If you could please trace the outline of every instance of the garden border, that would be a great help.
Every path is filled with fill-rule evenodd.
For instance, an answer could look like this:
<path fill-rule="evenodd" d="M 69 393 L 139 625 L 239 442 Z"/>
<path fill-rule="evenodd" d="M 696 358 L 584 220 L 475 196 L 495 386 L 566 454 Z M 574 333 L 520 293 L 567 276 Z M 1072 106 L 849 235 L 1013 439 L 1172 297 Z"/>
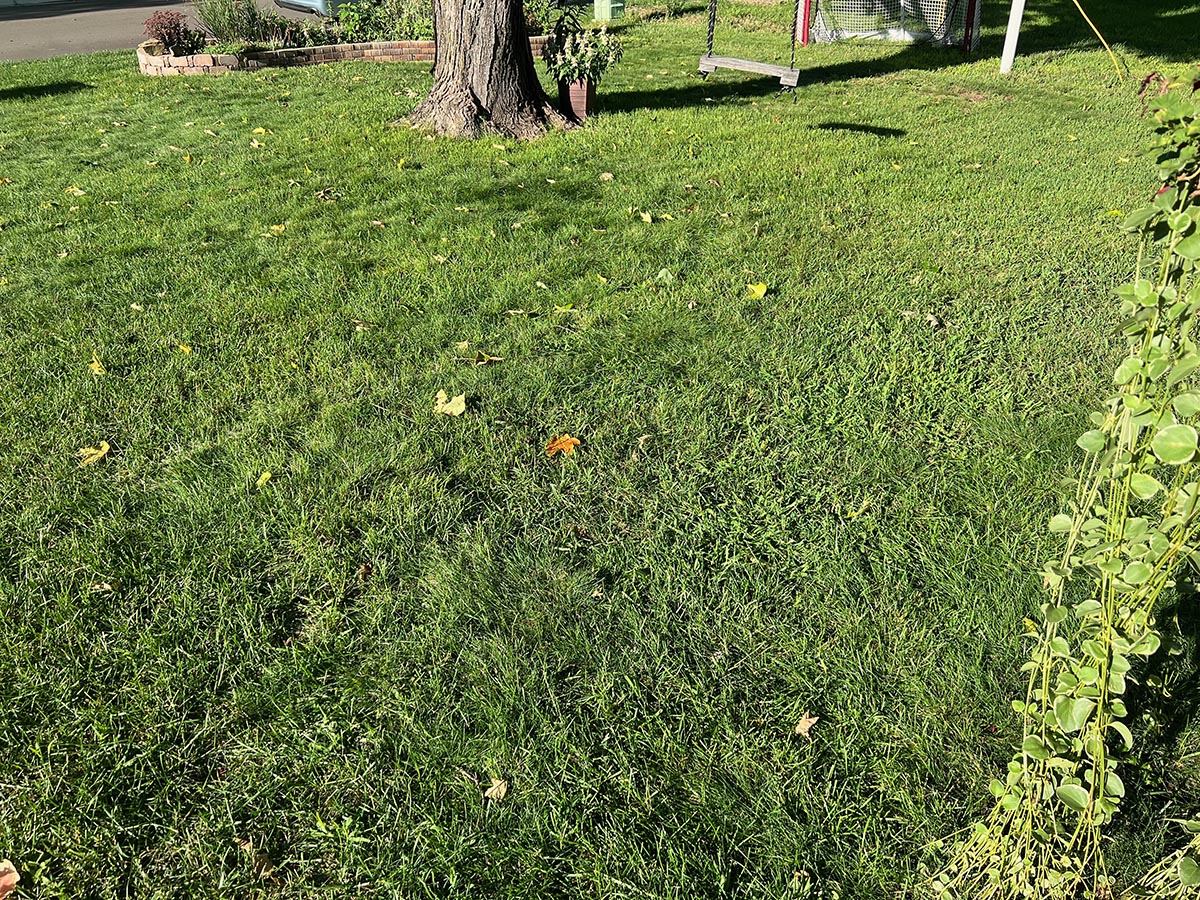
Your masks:
<path fill-rule="evenodd" d="M 248 50 L 236 53 L 206 52 L 182 56 L 151 52 L 161 47 L 156 41 L 145 41 L 136 48 L 139 68 L 144 75 L 156 76 L 219 74 L 232 71 L 251 71 L 263 68 L 298 66 L 357 60 L 380 62 L 435 62 L 435 43 L 431 40 L 381 41 L 324 45 L 299 48 Z M 547 38 L 543 36 L 530 37 L 530 44 L 535 57 L 539 55 Z"/>

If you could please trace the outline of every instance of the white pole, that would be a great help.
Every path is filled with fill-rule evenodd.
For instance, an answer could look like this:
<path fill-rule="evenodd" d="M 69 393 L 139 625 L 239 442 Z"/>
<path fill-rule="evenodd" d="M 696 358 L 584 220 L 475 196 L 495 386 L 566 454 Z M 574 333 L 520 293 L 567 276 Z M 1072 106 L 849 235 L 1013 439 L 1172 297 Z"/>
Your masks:
<path fill-rule="evenodd" d="M 1025 0 L 1012 0 L 1012 1 L 1000 68 L 1001 75 L 1010 73 L 1014 62 L 1019 34 L 1023 18 Z"/>

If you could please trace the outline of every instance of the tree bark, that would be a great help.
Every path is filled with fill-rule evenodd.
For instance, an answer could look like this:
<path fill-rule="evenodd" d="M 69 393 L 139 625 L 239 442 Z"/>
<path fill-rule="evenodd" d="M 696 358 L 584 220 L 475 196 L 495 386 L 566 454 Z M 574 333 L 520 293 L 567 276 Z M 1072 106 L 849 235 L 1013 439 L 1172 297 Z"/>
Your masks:
<path fill-rule="evenodd" d="M 523 0 L 434 0 L 435 54 L 434 83 L 430 93 L 407 118 L 411 124 L 445 135 L 475 137 L 489 131 L 523 139 L 535 137 L 551 127 L 566 127 L 568 121 L 553 105 L 538 82 L 524 18 Z"/>

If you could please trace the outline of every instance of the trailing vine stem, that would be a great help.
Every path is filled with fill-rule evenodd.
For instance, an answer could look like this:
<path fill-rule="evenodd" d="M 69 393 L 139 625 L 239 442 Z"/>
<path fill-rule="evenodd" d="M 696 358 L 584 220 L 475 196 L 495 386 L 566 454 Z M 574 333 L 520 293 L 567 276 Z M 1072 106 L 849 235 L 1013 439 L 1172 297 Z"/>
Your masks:
<path fill-rule="evenodd" d="M 1118 894 L 1105 866 L 1102 830 L 1119 811 L 1126 788 L 1117 770 L 1135 746 L 1123 694 L 1162 642 L 1153 614 L 1164 591 L 1172 587 L 1181 564 L 1200 555 L 1200 434 L 1200 349 L 1192 332 L 1200 317 L 1200 102 L 1182 86 L 1147 80 L 1142 89 L 1161 87 L 1154 111 L 1156 161 L 1161 187 L 1151 200 L 1125 218 L 1126 229 L 1141 235 L 1135 280 L 1117 290 L 1129 352 L 1113 374 L 1115 391 L 1091 417 L 1091 428 L 1076 441 L 1085 454 L 1066 511 L 1053 516 L 1048 528 L 1063 540 L 1062 552 L 1041 571 L 1045 594 L 1040 621 L 1026 620 L 1031 652 L 1021 671 L 1029 676 L 1024 698 L 1012 703 L 1023 722 L 1023 740 L 1004 773 L 988 786 L 996 801 L 990 814 L 954 842 L 943 866 L 928 878 L 929 893 L 940 900 L 1110 900 Z M 1177 898 L 1200 881 L 1200 838 L 1167 858 L 1121 897 Z M 1147 252 L 1159 256 L 1148 272 Z"/>

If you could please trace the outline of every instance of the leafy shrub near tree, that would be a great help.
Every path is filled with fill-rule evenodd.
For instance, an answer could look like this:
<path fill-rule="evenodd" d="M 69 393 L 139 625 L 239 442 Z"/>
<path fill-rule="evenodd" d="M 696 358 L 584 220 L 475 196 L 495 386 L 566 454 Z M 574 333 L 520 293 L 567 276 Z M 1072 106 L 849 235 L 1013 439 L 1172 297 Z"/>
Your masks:
<path fill-rule="evenodd" d="M 382 40 L 406 40 L 431 39 L 433 35 L 431 0 L 351 0 L 338 6 L 337 19 L 344 40 L 350 42 Z"/>

